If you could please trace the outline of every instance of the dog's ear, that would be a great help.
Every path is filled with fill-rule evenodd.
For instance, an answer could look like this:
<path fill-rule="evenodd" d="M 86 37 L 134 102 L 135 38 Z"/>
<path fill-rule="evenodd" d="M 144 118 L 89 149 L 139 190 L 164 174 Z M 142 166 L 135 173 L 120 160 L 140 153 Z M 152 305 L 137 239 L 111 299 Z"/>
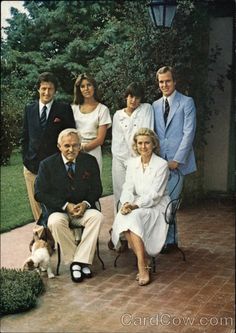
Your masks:
<path fill-rule="evenodd" d="M 35 265 L 33 260 L 30 258 L 28 259 L 27 259 L 23 266 L 23 270 L 31 270 L 35 269 Z"/>
<path fill-rule="evenodd" d="M 34 241 L 36 241 L 40 239 L 37 231 L 33 231 L 33 237 Z"/>

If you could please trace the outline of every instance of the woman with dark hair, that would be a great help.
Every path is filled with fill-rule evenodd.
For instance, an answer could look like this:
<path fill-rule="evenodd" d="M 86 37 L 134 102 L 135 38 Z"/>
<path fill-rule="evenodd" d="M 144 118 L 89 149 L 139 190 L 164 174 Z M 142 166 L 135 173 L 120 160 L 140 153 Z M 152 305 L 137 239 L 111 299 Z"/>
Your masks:
<path fill-rule="evenodd" d="M 102 152 L 101 147 L 104 142 L 106 135 L 107 130 L 111 125 L 111 119 L 109 109 L 105 105 L 101 103 L 99 96 L 97 84 L 95 79 L 89 75 L 85 74 L 80 74 L 76 80 L 74 86 L 74 98 L 72 106 L 73 111 L 76 124 L 76 128 L 79 130 L 82 137 L 82 150 L 96 157 L 100 170 L 100 174 L 102 171 Z"/>
<path fill-rule="evenodd" d="M 133 150 L 137 156 L 129 159 L 127 168 L 126 177 L 120 200 L 121 207 L 114 221 L 112 233 L 112 242 L 117 250 L 120 245 L 120 240 L 121 234 L 124 234 L 131 248 L 134 252 L 137 258 L 138 272 L 136 279 L 139 285 L 143 286 L 149 283 L 150 279 L 148 263 L 148 256 L 155 256 L 160 252 L 165 241 L 168 230 L 168 225 L 165 220 L 165 214 L 166 208 L 170 201 L 168 194 L 167 185 L 169 173 L 168 164 L 165 160 L 159 157 L 159 142 L 154 132 L 147 128 L 140 128 L 134 136 L 133 143 Z"/>
<path fill-rule="evenodd" d="M 114 199 L 115 211 L 116 213 L 118 202 L 119 202 L 123 184 L 125 180 L 125 176 L 127 165 L 127 160 L 133 155 L 132 148 L 132 142 L 135 132 L 142 127 L 153 129 L 154 123 L 154 118 L 152 106 L 148 103 L 144 103 L 144 90 L 142 85 L 136 82 L 132 82 L 125 90 L 126 107 L 115 112 L 113 119 L 112 134 L 112 144 L 111 148 L 112 152 L 112 175 Z"/>

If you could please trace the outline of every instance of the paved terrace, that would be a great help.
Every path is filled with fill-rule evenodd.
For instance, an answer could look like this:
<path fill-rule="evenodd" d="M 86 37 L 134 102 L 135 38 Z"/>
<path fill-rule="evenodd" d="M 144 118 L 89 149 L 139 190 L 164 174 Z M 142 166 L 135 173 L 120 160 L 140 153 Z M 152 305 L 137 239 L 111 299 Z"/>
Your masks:
<path fill-rule="evenodd" d="M 107 249 L 108 233 L 113 221 L 113 197 L 109 196 L 101 199 L 102 209 L 106 219 L 100 236 L 100 250 L 106 266 L 106 270 L 102 271 L 100 263 L 96 256 L 93 268 L 95 276 L 77 285 L 70 280 L 69 268 L 62 264 L 60 276 L 50 280 L 43 276 L 46 286 L 46 292 L 39 298 L 37 307 L 27 312 L 3 317 L 1 323 L 1 332 L 84 332 L 88 333 L 103 332 L 113 333 L 117 332 L 201 333 L 205 332 L 234 333 L 234 208 L 232 203 L 208 202 L 193 208 L 181 208 L 178 213 L 181 247 L 185 252 L 187 261 L 183 262 L 179 252 L 157 256 L 157 272 L 152 275 L 152 283 L 144 287 L 139 287 L 135 279 L 136 272 L 134 255 L 129 251 L 118 260 L 118 268 L 112 267 L 116 253 Z M 1 235 L 1 266 L 20 268 L 25 259 L 29 255 L 28 246 L 32 236 L 33 223 Z M 56 267 L 56 255 L 53 255 L 53 267 Z"/>

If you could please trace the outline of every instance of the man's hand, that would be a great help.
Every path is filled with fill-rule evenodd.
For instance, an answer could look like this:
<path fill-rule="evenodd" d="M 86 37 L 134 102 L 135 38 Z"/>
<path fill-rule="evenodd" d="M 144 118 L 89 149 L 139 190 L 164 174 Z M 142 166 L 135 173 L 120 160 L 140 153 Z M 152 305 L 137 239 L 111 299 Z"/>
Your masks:
<path fill-rule="evenodd" d="M 69 214 L 73 217 L 82 217 L 84 215 L 85 211 L 87 208 L 87 204 L 84 202 L 83 202 L 76 204 L 70 203 L 68 204 L 66 209 L 68 214 Z"/>
<path fill-rule="evenodd" d="M 128 203 L 129 202 L 125 203 L 124 203 L 121 208 L 121 213 L 122 215 L 126 215 L 128 214 L 133 210 L 138 208 L 138 206 L 134 204 Z"/>
<path fill-rule="evenodd" d="M 177 161 L 168 161 L 168 166 L 170 170 L 173 170 L 178 168 L 179 164 Z"/>

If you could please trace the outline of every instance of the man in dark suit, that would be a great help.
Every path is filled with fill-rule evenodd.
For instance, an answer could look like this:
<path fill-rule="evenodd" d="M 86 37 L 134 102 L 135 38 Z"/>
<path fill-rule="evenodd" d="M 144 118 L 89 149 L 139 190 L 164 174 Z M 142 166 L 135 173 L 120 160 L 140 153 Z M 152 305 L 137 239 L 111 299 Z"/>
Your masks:
<path fill-rule="evenodd" d="M 24 170 L 24 174 L 27 190 L 32 211 L 35 220 L 38 221 L 41 212 L 41 208 L 34 198 L 34 183 L 38 170 L 40 161 L 57 152 L 57 139 L 60 132 L 66 128 L 75 128 L 75 123 L 72 110 L 69 104 L 62 103 L 54 100 L 54 98 L 58 85 L 57 80 L 53 74 L 49 72 L 45 72 L 40 75 L 38 79 L 37 87 L 39 95 L 39 100 L 30 105 L 26 106 L 24 114 L 23 129 L 22 146 Z"/>
<path fill-rule="evenodd" d="M 92 263 L 103 216 L 99 211 L 95 209 L 95 203 L 100 197 L 102 193 L 102 187 L 99 168 L 96 159 L 91 155 L 81 152 L 81 138 L 76 129 L 65 129 L 59 134 L 58 141 L 58 147 L 61 152 L 51 156 L 41 162 L 35 184 L 35 199 L 45 205 L 49 214 L 48 221 L 48 226 L 52 234 L 55 241 L 59 243 L 65 263 L 71 262 L 70 270 L 71 272 L 71 277 L 74 282 L 81 282 L 84 277 L 91 277 L 92 273 L 89 267 Z M 76 227 L 82 225 L 84 228 L 80 242 L 78 246 L 75 241 L 75 236 L 70 226 Z"/>

